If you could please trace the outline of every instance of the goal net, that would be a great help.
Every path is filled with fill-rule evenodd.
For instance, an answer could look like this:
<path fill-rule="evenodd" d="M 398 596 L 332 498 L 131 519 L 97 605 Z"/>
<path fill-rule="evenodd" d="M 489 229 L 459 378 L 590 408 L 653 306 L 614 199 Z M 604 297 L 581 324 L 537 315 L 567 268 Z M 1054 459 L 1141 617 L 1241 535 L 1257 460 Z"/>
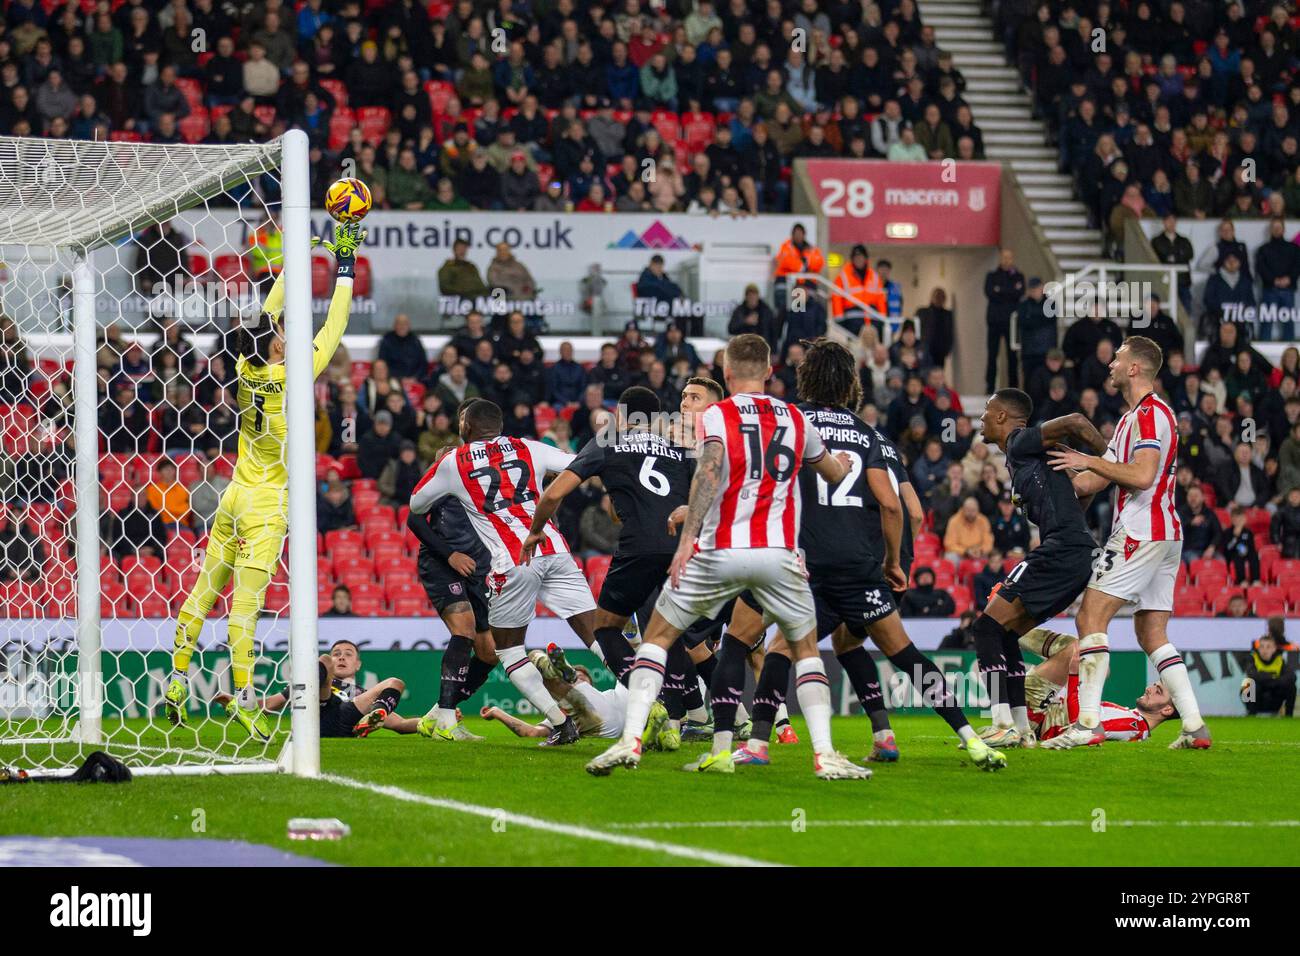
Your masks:
<path fill-rule="evenodd" d="M 274 733 L 268 743 L 255 740 L 225 716 L 224 697 L 232 692 L 226 633 L 229 586 L 212 608 L 191 663 L 187 721 L 174 727 L 163 717 L 162 698 L 170 678 L 176 614 L 200 575 L 209 530 L 236 460 L 238 414 L 231 330 L 256 313 L 285 259 L 303 266 L 286 308 L 289 505 L 314 509 L 311 437 L 293 438 L 294 415 L 311 414 L 310 339 L 306 151 L 290 132 L 281 142 L 216 147 L 0 137 L 0 766 L 53 775 L 72 771 L 93 750 L 105 750 L 139 773 L 245 772 L 284 769 L 315 773 L 315 687 L 315 512 L 292 529 L 257 630 L 255 684 L 259 697 L 284 691 L 291 700 L 271 717 Z M 291 665 L 291 630 L 301 645 L 296 671 Z M 289 549 L 297 552 L 294 589 L 289 588 Z"/>

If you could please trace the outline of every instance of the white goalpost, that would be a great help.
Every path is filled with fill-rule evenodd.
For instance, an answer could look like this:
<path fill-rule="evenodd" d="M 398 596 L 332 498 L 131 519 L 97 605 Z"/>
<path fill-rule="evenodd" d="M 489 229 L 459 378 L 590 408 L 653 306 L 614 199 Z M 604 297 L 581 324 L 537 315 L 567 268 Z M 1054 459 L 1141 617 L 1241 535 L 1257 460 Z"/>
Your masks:
<path fill-rule="evenodd" d="M 46 775 L 70 774 L 91 751 L 104 750 L 140 774 L 288 772 L 319 775 L 314 392 L 312 378 L 312 260 L 307 136 L 293 130 L 270 144 L 199 146 L 0 137 L 0 766 Z M 285 274 L 287 541 L 257 629 L 255 684 L 258 696 L 285 693 L 270 742 L 255 741 L 228 721 L 221 703 L 231 690 L 225 616 L 229 586 L 208 615 L 191 666 L 188 722 L 175 728 L 162 717 L 177 612 L 198 577 L 213 511 L 236 459 L 238 420 L 230 332 L 252 318 L 281 268 Z"/>

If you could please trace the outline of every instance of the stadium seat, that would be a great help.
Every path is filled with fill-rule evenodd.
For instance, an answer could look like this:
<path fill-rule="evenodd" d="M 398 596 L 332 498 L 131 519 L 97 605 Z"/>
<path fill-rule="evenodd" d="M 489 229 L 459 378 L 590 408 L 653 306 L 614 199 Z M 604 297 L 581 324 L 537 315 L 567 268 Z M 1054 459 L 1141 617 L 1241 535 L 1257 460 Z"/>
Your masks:
<path fill-rule="evenodd" d="M 1203 586 L 1208 582 L 1216 581 L 1221 582 L 1226 582 L 1228 578 L 1228 569 L 1225 562 L 1216 558 L 1202 558 L 1194 560 L 1190 564 L 1189 571 L 1192 579 Z"/>
<path fill-rule="evenodd" d="M 389 109 L 382 107 L 361 107 L 356 112 L 357 121 L 361 128 L 364 139 L 372 145 L 377 147 L 385 135 L 391 123 L 391 115 Z"/>
<path fill-rule="evenodd" d="M 346 553 L 350 551 L 359 554 L 364 550 L 364 538 L 359 532 L 345 529 L 328 532 L 324 536 L 325 547 L 329 553 L 336 555 Z"/>
<path fill-rule="evenodd" d="M 354 296 L 358 298 L 369 298 L 372 290 L 372 269 L 370 260 L 368 256 L 360 255 L 355 260 Z"/>
<path fill-rule="evenodd" d="M 1272 582 L 1282 584 L 1289 585 L 1295 582 L 1300 582 L 1300 559 L 1277 559 L 1272 566 Z"/>
<path fill-rule="evenodd" d="M 335 574 L 336 582 L 345 586 L 355 594 L 358 588 L 374 584 L 372 569 L 368 567 L 355 567 L 345 569 Z"/>
<path fill-rule="evenodd" d="M 352 129 L 357 125 L 355 117 L 350 110 L 345 107 L 338 110 L 330 117 L 328 145 L 332 152 L 340 151 L 347 146 Z"/>
<path fill-rule="evenodd" d="M 208 135 L 210 128 L 208 113 L 206 109 L 198 107 L 187 116 L 181 119 L 177 125 L 182 139 L 189 144 L 198 144 Z"/>
<path fill-rule="evenodd" d="M 330 78 L 321 78 L 319 81 L 321 87 L 333 97 L 335 101 L 335 114 L 336 116 L 340 108 L 346 108 L 348 105 L 348 92 L 345 84 L 341 80 Z"/>
<path fill-rule="evenodd" d="M 338 551 L 332 551 L 333 567 L 336 576 L 340 576 L 346 572 L 364 571 L 368 575 L 373 577 L 374 569 L 373 559 L 367 555 L 359 548 L 349 548 Z"/>
<path fill-rule="evenodd" d="M 448 102 L 455 93 L 454 85 L 450 82 L 435 80 L 428 80 L 423 86 L 428 95 L 432 114 L 436 115 L 445 113 Z"/>
<path fill-rule="evenodd" d="M 392 614 L 397 617 L 434 617 L 436 613 L 425 596 L 421 595 L 408 595 L 399 597 L 392 602 Z"/>
<path fill-rule="evenodd" d="M 394 602 L 397 598 L 402 597 L 414 596 L 422 598 L 426 596 L 422 585 L 416 580 L 396 575 L 391 575 L 384 578 L 382 586 L 385 599 L 390 603 Z"/>
<path fill-rule="evenodd" d="M 682 138 L 692 152 L 702 151 L 712 143 L 714 137 L 715 127 L 713 116 L 707 113 L 700 113 L 688 112 L 681 115 L 682 130 Z"/>
<path fill-rule="evenodd" d="M 1207 616 L 1207 612 L 1198 594 L 1188 597 L 1175 597 L 1173 612 L 1175 617 L 1198 617 Z"/>
<path fill-rule="evenodd" d="M 680 128 L 677 114 L 664 110 L 655 110 L 651 116 L 651 124 L 659 133 L 664 142 L 669 145 L 676 143 L 680 136 Z"/>
<path fill-rule="evenodd" d="M 1243 589 L 1236 587 L 1225 587 L 1212 594 L 1207 594 L 1207 602 L 1213 614 L 1217 615 L 1226 611 L 1232 598 L 1244 595 Z"/>
<path fill-rule="evenodd" d="M 290 593 L 287 585 L 272 583 L 267 589 L 264 606 L 266 613 L 271 614 L 280 614 L 289 611 Z"/>
<path fill-rule="evenodd" d="M 382 613 L 385 609 L 381 597 L 369 595 L 361 596 L 353 594 L 352 609 L 354 614 L 359 617 L 368 617 L 387 616 Z"/>

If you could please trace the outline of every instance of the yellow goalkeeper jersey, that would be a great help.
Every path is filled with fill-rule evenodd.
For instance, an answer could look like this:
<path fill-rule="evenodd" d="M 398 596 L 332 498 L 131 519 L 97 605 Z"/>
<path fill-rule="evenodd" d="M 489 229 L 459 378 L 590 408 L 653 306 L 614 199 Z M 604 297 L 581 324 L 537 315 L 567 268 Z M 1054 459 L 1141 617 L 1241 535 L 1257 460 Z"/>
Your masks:
<path fill-rule="evenodd" d="M 286 372 L 284 363 L 256 366 L 241 356 L 236 360 L 237 400 L 239 415 L 238 457 L 232 481 L 249 487 L 287 489 L 285 391 Z M 326 322 L 313 340 L 313 382 L 326 368 L 332 359 L 347 325 L 350 311 L 353 281 L 348 276 L 337 279 Z M 276 280 L 262 310 L 278 317 L 283 309 L 283 275 Z"/>

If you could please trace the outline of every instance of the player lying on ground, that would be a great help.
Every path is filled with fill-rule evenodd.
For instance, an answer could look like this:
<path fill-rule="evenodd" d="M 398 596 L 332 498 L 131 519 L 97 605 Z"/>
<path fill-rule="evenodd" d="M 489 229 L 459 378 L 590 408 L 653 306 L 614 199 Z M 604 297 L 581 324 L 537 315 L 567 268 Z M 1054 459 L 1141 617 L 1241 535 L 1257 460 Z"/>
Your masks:
<path fill-rule="evenodd" d="M 1102 452 L 1107 442 L 1085 416 L 1077 413 L 1030 426 L 1034 406 L 1028 393 L 1009 387 L 996 392 L 988 401 L 981 425 L 982 441 L 996 445 L 1006 456 L 1013 501 L 1039 530 L 1041 542 L 995 586 L 984 611 L 974 622 L 973 630 L 979 667 L 990 697 L 993 722 L 980 736 L 993 747 L 1033 747 L 1036 743 L 1027 709 L 1025 667 L 1019 644 L 1020 637 L 1069 607 L 1088 584 L 1096 546 L 1083 514 L 1088 503 L 1079 501 L 1067 473 L 1053 470 L 1047 451 L 1069 442 Z"/>
<path fill-rule="evenodd" d="M 544 677 L 547 689 L 558 702 L 561 708 L 576 721 L 583 737 L 619 738 L 623 731 L 626 710 L 627 690 L 625 685 L 617 682 L 611 690 L 601 691 L 594 687 L 590 673 L 585 667 L 569 665 L 559 647 L 553 644 L 546 651 L 534 650 L 529 652 L 529 657 Z M 549 738 L 554 728 L 547 719 L 537 724 L 530 724 L 494 706 L 481 708 L 480 715 L 483 719 L 501 721 L 518 737 Z"/>
<path fill-rule="evenodd" d="M 572 744 L 580 737 L 577 724 L 565 715 L 545 688 L 542 676 L 528 657 L 523 643 L 539 602 L 567 622 L 588 648 L 594 646 L 593 623 L 595 605 L 588 582 L 570 554 L 567 541 L 553 525 L 547 522 L 539 555 L 526 565 L 520 564 L 523 544 L 536 509 L 544 476 L 563 472 L 575 457 L 536 440 L 502 436 L 503 419 L 500 407 L 482 398 L 469 404 L 461 417 L 461 434 L 464 444 L 443 454 L 418 483 L 409 501 L 412 513 L 423 516 L 447 497 L 457 498 L 490 556 L 488 622 L 500 662 L 512 684 L 552 721 L 554 731 L 547 746 Z"/>
<path fill-rule="evenodd" d="M 697 619 L 716 616 L 726 602 L 748 589 L 793 640 L 798 698 L 812 738 L 815 774 L 821 779 L 864 779 L 871 773 L 833 750 L 829 683 L 815 643 L 816 613 L 798 552 L 800 498 L 797 478 L 801 465 L 808 465 L 833 486 L 847 474 L 852 463 L 846 454 L 828 455 L 820 436 L 796 407 L 762 393 L 771 371 L 770 347 L 762 337 L 745 333 L 730 340 L 725 350 L 724 378 L 732 396 L 707 410 L 700 420 L 701 444 L 686 517 L 669 571 L 669 585 L 662 589 L 628 680 L 629 698 L 623 739 L 586 765 L 592 775 L 606 775 L 616 767 L 637 767 L 643 750 L 640 736 L 663 683 L 668 650 Z M 736 674 L 720 660 L 711 685 L 715 718 L 724 702 L 731 712 L 723 725 L 735 726 L 735 705 L 724 699 L 738 697 Z M 731 731 L 715 732 L 715 748 L 721 738 L 730 751 Z M 742 677 L 745 654 L 737 660 Z"/>
<path fill-rule="evenodd" d="M 336 641 L 329 653 L 319 658 L 320 737 L 325 738 L 355 737 L 364 738 L 380 727 L 401 734 L 417 733 L 417 718 L 402 718 L 395 713 L 405 686 L 401 678 L 391 677 L 368 689 L 359 689 L 355 679 L 361 665 L 358 647 L 349 640 Z M 291 700 L 286 692 L 269 695 L 263 702 L 264 709 L 271 712 L 281 711 Z M 233 698 L 225 693 L 216 696 L 217 703 L 227 704 Z"/>
<path fill-rule="evenodd" d="M 483 739 L 467 730 L 459 717 L 458 705 L 478 691 L 496 665 L 497 655 L 488 623 L 488 595 L 486 578 L 492 559 L 470 523 L 463 504 L 452 496 L 439 501 L 426 515 L 410 512 L 407 525 L 420 543 L 417 572 L 428 598 L 451 635 L 441 661 L 439 702 L 418 722 L 421 735 L 440 741 L 477 741 Z M 464 413 L 476 399 L 468 398 L 458 409 L 458 431 L 464 428 Z"/>
<path fill-rule="evenodd" d="M 1102 457 L 1059 449 L 1049 452 L 1056 470 L 1077 472 L 1072 483 L 1080 499 L 1096 493 L 1113 484 L 1117 485 L 1112 532 L 1101 555 L 1093 562 L 1091 576 L 1076 618 L 1080 646 L 1079 715 L 1077 723 L 1045 745 L 1055 750 L 1101 743 L 1101 695 L 1109 665 L 1109 644 L 1106 630 L 1114 616 L 1127 605 L 1132 605 L 1135 635 L 1181 715 L 1181 731 L 1169 749 L 1210 749 L 1211 737 L 1200 712 L 1185 663 L 1168 638 L 1167 629 L 1182 552 L 1182 534 L 1174 498 L 1178 437 L 1172 408 L 1154 394 L 1154 384 L 1164 358 L 1158 345 L 1144 336 L 1129 336 L 1117 352 L 1109 368 L 1109 378 L 1129 405 Z"/>
<path fill-rule="evenodd" d="M 222 496 L 209 537 L 202 569 L 176 620 L 172 676 L 164 697 L 165 716 L 174 726 L 184 724 L 189 690 L 187 671 L 204 622 L 216 600 L 234 576 L 228 623 L 234 698 L 226 704 L 227 713 L 252 736 L 265 741 L 271 738 L 271 724 L 257 704 L 253 682 L 256 625 L 270 580 L 280 560 L 287 527 L 287 493 L 284 338 L 282 320 L 285 275 L 280 272 L 255 322 L 238 327 L 233 336 L 239 417 L 238 456 L 231 483 Z M 346 329 L 351 305 L 355 254 L 367 234 L 355 223 L 336 225 L 333 242 L 322 243 L 335 255 L 337 280 L 326 320 L 313 342 L 313 380 L 326 370 Z"/>
<path fill-rule="evenodd" d="M 981 743 L 947 686 L 941 671 L 913 645 L 903 628 L 891 591 L 905 589 L 907 580 L 900 563 L 904 511 L 877 433 L 852 413 L 861 396 L 856 364 L 849 350 L 825 338 L 806 344 L 806 356 L 798 371 L 799 409 L 830 452 L 847 456 L 852 466 L 840 482 L 829 482 L 809 469 L 798 476 L 803 505 L 798 542 L 804 556 L 815 610 L 815 640 L 834 635 L 836 653 L 868 714 L 885 708 L 877 670 L 862 642 L 867 634 L 887 654 L 892 664 L 910 678 L 927 702 L 954 729 L 974 763 L 987 771 L 1005 767 L 1005 758 Z M 737 763 L 768 764 L 768 740 L 778 704 L 783 701 L 790 679 L 790 646 L 782 634 L 771 641 L 754 698 L 754 732 L 747 746 L 732 753 L 718 749 L 718 732 L 731 729 L 723 724 L 727 708 L 717 700 L 722 690 L 715 685 L 715 751 L 701 759 L 700 770 Z M 743 645 L 760 641 L 768 623 L 742 594 L 718 667 L 723 674 Z"/>
<path fill-rule="evenodd" d="M 1050 741 L 1066 731 L 1078 719 L 1079 701 L 1079 660 L 1077 639 L 1038 627 L 1019 639 L 1020 648 L 1047 659 L 1030 669 L 1026 677 L 1026 696 L 1030 723 L 1041 741 Z M 1153 730 L 1162 722 L 1179 716 L 1168 689 L 1159 681 L 1148 686 L 1132 708 L 1102 701 L 1100 727 L 1106 741 L 1132 742 L 1149 739 Z"/>

